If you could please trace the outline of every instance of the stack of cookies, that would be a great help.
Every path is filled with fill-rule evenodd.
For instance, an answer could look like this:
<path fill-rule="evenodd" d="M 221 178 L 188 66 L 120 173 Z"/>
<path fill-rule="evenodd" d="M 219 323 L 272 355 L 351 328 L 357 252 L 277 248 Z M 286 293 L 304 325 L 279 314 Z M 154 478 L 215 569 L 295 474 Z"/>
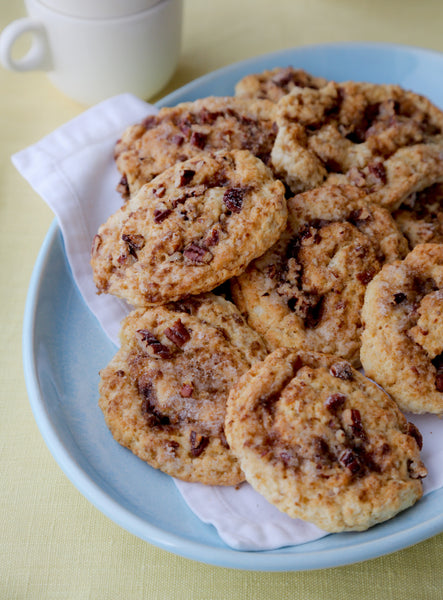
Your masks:
<path fill-rule="evenodd" d="M 401 411 L 443 413 L 443 113 L 427 99 L 397 86 L 353 82 L 337 83 L 288 67 L 247 76 L 237 84 L 235 97 L 210 97 L 168 108 L 127 129 L 115 146 L 115 160 L 121 175 L 122 207 L 100 227 L 93 243 L 91 264 L 98 291 L 125 299 L 134 309 L 121 324 L 121 348 L 101 374 L 99 403 L 114 438 L 152 466 L 182 480 L 213 485 L 236 485 L 245 480 L 283 512 L 313 523 L 327 531 L 364 530 L 397 514 L 420 499 L 426 470 L 420 459 L 421 434 Z"/>

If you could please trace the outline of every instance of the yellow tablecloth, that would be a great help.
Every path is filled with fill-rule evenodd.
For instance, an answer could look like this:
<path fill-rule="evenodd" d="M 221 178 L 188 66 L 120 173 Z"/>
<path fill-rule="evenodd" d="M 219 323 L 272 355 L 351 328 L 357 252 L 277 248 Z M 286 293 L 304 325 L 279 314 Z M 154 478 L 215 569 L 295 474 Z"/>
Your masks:
<path fill-rule="evenodd" d="M 0 68 L 0 159 L 1 329 L 2 339 L 0 425 L 0 599 L 84 599 L 127 598 L 255 600 L 300 598 L 309 599 L 443 599 L 443 534 L 392 555 L 341 568 L 295 573 L 254 573 L 209 566 L 170 554 L 129 534 L 100 513 L 72 485 L 51 456 L 35 424 L 29 404 L 22 371 L 21 332 L 26 293 L 36 256 L 54 215 L 10 164 L 10 154 L 31 144 L 85 109 L 56 91 L 42 73 L 14 74 Z M 178 70 L 162 95 L 201 75 L 235 61 L 287 47 L 335 41 L 380 41 L 407 44 L 443 51 L 443 17 L 440 0 L 223 0 L 185 0 L 184 40 Z M 20 3 L 3 1 L 0 7 L 0 29 L 25 12 Z"/>

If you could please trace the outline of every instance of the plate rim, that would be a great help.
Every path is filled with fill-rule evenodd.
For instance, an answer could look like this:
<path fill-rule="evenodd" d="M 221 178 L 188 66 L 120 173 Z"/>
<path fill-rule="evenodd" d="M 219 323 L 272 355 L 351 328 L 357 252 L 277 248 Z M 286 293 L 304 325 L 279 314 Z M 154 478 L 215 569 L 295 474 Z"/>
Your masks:
<path fill-rule="evenodd" d="M 33 415 L 42 436 L 55 461 L 75 487 L 98 509 L 109 518 L 124 529 L 147 542 L 178 555 L 211 565 L 251 571 L 280 572 L 315 570 L 348 565 L 378 557 L 406 548 L 435 535 L 443 530 L 443 512 L 412 526 L 383 537 L 383 548 L 377 547 L 377 540 L 370 540 L 339 550 L 334 548 L 309 551 L 309 542 L 298 546 L 290 546 L 286 549 L 255 551 L 238 550 L 228 547 L 217 547 L 187 539 L 180 535 L 170 533 L 139 517 L 113 499 L 78 465 L 53 428 L 38 380 L 34 333 L 37 319 L 37 304 L 44 274 L 49 255 L 59 235 L 63 253 L 63 242 L 57 220 L 54 219 L 44 239 L 33 268 L 26 299 L 23 322 L 22 345 L 23 366 L 27 391 Z M 306 52 L 314 48 L 318 51 L 334 48 L 357 48 L 368 51 L 374 47 L 387 51 L 398 51 L 419 52 L 443 60 L 443 53 L 413 46 L 374 42 L 339 42 L 296 47 L 264 54 L 233 63 L 204 75 L 167 95 L 155 104 L 159 107 L 177 102 L 178 98 L 230 71 L 247 67 L 263 60 L 276 58 L 302 50 Z M 291 552 L 291 548 L 304 548 L 309 552 Z"/>

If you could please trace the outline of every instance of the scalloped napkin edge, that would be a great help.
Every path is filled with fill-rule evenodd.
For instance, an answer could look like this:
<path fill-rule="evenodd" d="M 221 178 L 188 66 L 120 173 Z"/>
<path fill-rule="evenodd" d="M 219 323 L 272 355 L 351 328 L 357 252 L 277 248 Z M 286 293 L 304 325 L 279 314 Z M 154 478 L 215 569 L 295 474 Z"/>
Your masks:
<path fill-rule="evenodd" d="M 113 158 L 115 143 L 126 127 L 156 113 L 158 109 L 129 94 L 123 94 L 107 100 L 83 112 L 34 144 L 12 156 L 13 165 L 54 212 L 62 233 L 67 257 L 74 280 L 83 298 L 107 335 L 115 345 L 119 345 L 118 334 L 121 320 L 131 309 L 125 302 L 109 295 L 97 295 L 90 265 L 90 251 L 93 237 L 101 224 L 121 206 L 121 198 L 115 189 L 120 177 Z M 174 479 L 176 485 L 187 505 L 203 522 L 213 525 L 224 542 L 234 549 L 260 551 L 301 544 L 317 539 L 328 534 L 313 525 L 297 519 L 292 519 L 279 511 L 245 483 L 235 487 L 215 487 L 189 483 Z M 408 415 L 408 419 L 414 422 L 423 434 L 424 442 L 422 457 L 430 473 L 424 481 L 424 492 L 428 493 L 443 485 L 443 421 L 429 415 L 424 416 Z"/>

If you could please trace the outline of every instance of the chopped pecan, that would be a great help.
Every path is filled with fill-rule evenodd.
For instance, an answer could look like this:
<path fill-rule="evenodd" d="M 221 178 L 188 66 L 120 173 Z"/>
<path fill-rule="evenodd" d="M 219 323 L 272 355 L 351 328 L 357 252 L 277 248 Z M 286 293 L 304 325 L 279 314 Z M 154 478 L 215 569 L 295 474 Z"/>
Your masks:
<path fill-rule="evenodd" d="M 380 161 L 375 161 L 368 164 L 367 167 L 370 175 L 381 182 L 384 186 L 387 182 L 387 175 L 385 165 Z"/>
<path fill-rule="evenodd" d="M 152 353 L 156 356 L 162 358 L 167 359 L 171 358 L 171 352 L 169 348 L 163 344 L 149 331 L 145 329 L 141 329 L 136 332 L 141 342 L 151 349 Z"/>
<path fill-rule="evenodd" d="M 143 414 L 149 427 L 154 427 L 170 425 L 170 420 L 168 416 L 162 413 L 156 408 L 155 403 L 157 401 L 157 397 L 153 383 L 147 377 L 142 375 L 137 382 L 137 388 L 139 393 L 142 397 L 141 410 L 142 416 Z"/>
<path fill-rule="evenodd" d="M 209 443 L 209 438 L 198 433 L 194 431 L 191 431 L 190 438 L 190 447 L 191 445 L 190 453 L 193 458 L 199 457 L 204 451 Z"/>
<path fill-rule="evenodd" d="M 186 260 L 191 263 L 196 264 L 207 264 L 212 261 L 213 257 L 211 252 L 205 248 L 193 242 L 191 242 L 183 251 L 183 255 Z"/>
<path fill-rule="evenodd" d="M 361 468 L 361 464 L 358 455 L 350 449 L 345 449 L 339 458 L 339 462 L 348 469 L 352 474 L 356 474 Z"/>
<path fill-rule="evenodd" d="M 162 184 L 161 183 L 158 187 L 153 190 L 153 193 L 156 197 L 161 198 L 165 195 L 166 189 L 164 185 Z"/>
<path fill-rule="evenodd" d="M 185 398 L 188 398 L 192 396 L 194 389 L 193 385 L 189 383 L 185 383 L 181 386 L 180 391 L 180 395 Z"/>
<path fill-rule="evenodd" d="M 237 187 L 233 187 L 227 189 L 224 193 L 223 200 L 226 206 L 231 212 L 238 213 L 242 210 L 243 199 L 246 192 L 246 188 Z"/>
<path fill-rule="evenodd" d="M 339 409 L 343 407 L 346 400 L 346 396 L 341 393 L 334 393 L 329 396 L 326 400 L 324 404 L 328 411 L 332 413 L 336 413 Z"/>
<path fill-rule="evenodd" d="M 187 328 L 183 324 L 179 318 L 171 327 L 167 328 L 164 332 L 166 336 L 176 345 L 181 348 L 191 337 L 189 332 Z"/>
<path fill-rule="evenodd" d="M 154 222 L 160 224 L 158 223 L 162 223 L 165 219 L 167 219 L 172 212 L 172 210 L 170 209 L 164 208 L 166 209 L 155 209 L 154 212 Z"/>
<path fill-rule="evenodd" d="M 333 364 L 330 368 L 330 373 L 335 377 L 344 380 L 353 380 L 353 375 L 352 368 L 350 364 L 344 361 L 342 362 L 337 362 Z"/>
<path fill-rule="evenodd" d="M 218 229 L 214 227 L 204 240 L 204 246 L 209 247 L 217 245 L 219 241 L 219 231 Z"/>
<path fill-rule="evenodd" d="M 367 285 L 373 278 L 376 272 L 372 269 L 367 269 L 366 271 L 360 272 L 356 274 L 356 278 L 364 285 Z"/>
<path fill-rule="evenodd" d="M 207 139 L 208 135 L 202 132 L 194 131 L 191 133 L 190 144 L 200 149 L 204 149 Z"/>
<path fill-rule="evenodd" d="M 361 420 L 361 415 L 359 409 L 351 409 L 350 413 L 351 419 L 351 428 L 353 435 L 363 441 L 367 441 L 367 435 L 363 427 Z"/>
<path fill-rule="evenodd" d="M 145 244 L 145 238 L 140 234 L 122 234 L 121 239 L 127 244 L 129 252 L 134 258 L 137 258 L 137 252 L 143 248 Z"/>
<path fill-rule="evenodd" d="M 181 173 L 180 175 L 179 184 L 180 187 L 189 184 L 193 178 L 195 174 L 195 171 L 191 169 L 184 169 Z"/>

